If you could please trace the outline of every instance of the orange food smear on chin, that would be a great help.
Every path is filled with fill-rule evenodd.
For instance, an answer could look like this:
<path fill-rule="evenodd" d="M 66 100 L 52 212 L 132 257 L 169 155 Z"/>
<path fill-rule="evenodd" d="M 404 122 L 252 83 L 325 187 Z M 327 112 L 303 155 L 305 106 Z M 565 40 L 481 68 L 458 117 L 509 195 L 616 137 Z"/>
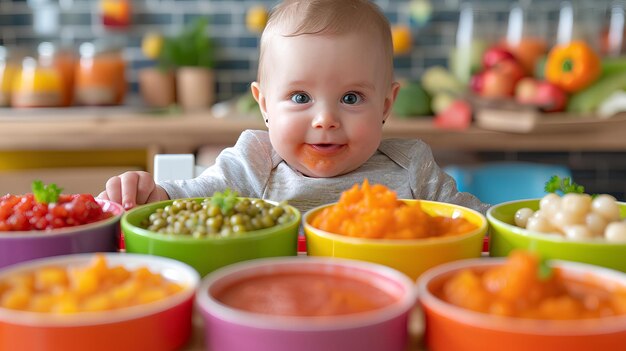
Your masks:
<path fill-rule="evenodd" d="M 329 169 L 334 166 L 334 161 L 330 159 L 326 156 L 321 155 L 311 148 L 306 146 L 302 146 L 300 154 L 301 156 L 301 161 L 307 168 L 317 170 L 325 170 Z"/>

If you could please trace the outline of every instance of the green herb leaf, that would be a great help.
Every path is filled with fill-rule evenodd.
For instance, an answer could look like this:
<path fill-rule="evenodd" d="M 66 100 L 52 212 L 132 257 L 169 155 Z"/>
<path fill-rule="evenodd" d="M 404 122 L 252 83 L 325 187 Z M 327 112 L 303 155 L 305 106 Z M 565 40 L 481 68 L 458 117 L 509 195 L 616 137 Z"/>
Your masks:
<path fill-rule="evenodd" d="M 184 27 L 182 32 L 176 36 L 164 38 L 163 46 L 158 58 L 159 66 L 164 69 L 168 69 L 187 66 L 213 68 L 215 65 L 216 46 L 214 40 L 207 34 L 208 23 L 207 19 L 203 17 L 199 17 Z"/>
<path fill-rule="evenodd" d="M 52 183 L 48 185 L 44 185 L 42 181 L 38 180 L 34 180 L 31 186 L 35 199 L 39 203 L 48 204 L 57 202 L 60 194 L 64 190 L 56 185 L 57 184 Z"/>
<path fill-rule="evenodd" d="M 553 273 L 553 268 L 548 264 L 548 260 L 542 258 L 539 263 L 538 271 L 538 275 L 539 279 L 544 281 L 550 279 L 552 276 L 554 272 Z"/>
<path fill-rule="evenodd" d="M 564 194 L 571 193 L 584 193 L 584 187 L 573 182 L 570 177 L 565 177 L 561 179 L 558 175 L 554 175 L 545 183 L 544 190 L 549 193 L 558 193 Z"/>
<path fill-rule="evenodd" d="M 219 207 L 224 215 L 225 214 L 232 210 L 238 201 L 238 193 L 228 188 L 223 192 L 215 192 L 211 199 L 211 204 Z"/>

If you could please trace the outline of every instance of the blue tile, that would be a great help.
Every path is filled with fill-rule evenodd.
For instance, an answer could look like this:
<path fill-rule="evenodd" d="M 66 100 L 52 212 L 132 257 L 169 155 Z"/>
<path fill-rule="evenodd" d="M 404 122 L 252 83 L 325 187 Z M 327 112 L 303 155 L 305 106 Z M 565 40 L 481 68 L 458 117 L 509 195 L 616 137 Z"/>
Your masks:
<path fill-rule="evenodd" d="M 252 37 L 242 37 L 238 38 L 238 45 L 239 47 L 250 48 L 257 48 L 260 40 L 258 36 L 254 36 Z"/>
<path fill-rule="evenodd" d="M 220 70 L 246 70 L 250 69 L 250 61 L 248 60 L 230 59 L 228 60 L 218 61 L 216 64 L 216 68 Z"/>

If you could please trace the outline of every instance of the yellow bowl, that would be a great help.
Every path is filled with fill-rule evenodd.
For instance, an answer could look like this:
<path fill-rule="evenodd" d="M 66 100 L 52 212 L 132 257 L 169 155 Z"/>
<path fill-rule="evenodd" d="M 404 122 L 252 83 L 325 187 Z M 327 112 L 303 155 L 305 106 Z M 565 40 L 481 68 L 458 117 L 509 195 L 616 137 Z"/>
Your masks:
<path fill-rule="evenodd" d="M 397 269 L 415 280 L 425 271 L 430 268 L 446 262 L 469 258 L 476 258 L 481 256 L 483 239 L 487 231 L 487 221 L 484 215 L 471 209 L 457 205 L 432 201 L 420 200 L 400 200 L 413 206 L 419 203 L 424 211 L 430 215 L 436 215 L 456 218 L 461 216 L 476 225 L 476 229 L 464 235 L 405 240 L 401 239 L 372 239 L 351 237 L 327 232 L 313 227 L 310 223 L 323 209 L 334 204 L 325 205 L 312 209 L 305 214 L 303 219 L 307 245 L 307 253 L 311 256 L 325 256 L 346 258 L 367 261 L 382 264 Z"/>

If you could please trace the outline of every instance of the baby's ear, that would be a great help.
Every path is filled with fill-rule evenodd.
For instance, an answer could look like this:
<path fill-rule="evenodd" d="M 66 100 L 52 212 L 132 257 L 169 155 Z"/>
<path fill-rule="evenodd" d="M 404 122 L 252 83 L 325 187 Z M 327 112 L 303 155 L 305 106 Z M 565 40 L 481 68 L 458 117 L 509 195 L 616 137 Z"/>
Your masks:
<path fill-rule="evenodd" d="M 391 86 L 391 88 L 388 94 L 385 98 L 384 105 L 384 113 L 383 111 L 384 120 L 386 120 L 389 116 L 392 110 L 393 105 L 397 96 L 400 86 L 401 85 L 397 82 L 393 82 Z"/>
<path fill-rule="evenodd" d="M 267 111 L 266 106 L 266 100 L 264 95 L 261 90 L 260 84 L 256 81 L 251 83 L 251 91 L 254 98 L 257 102 L 262 113 L 264 119 L 267 119 L 266 115 Z"/>

